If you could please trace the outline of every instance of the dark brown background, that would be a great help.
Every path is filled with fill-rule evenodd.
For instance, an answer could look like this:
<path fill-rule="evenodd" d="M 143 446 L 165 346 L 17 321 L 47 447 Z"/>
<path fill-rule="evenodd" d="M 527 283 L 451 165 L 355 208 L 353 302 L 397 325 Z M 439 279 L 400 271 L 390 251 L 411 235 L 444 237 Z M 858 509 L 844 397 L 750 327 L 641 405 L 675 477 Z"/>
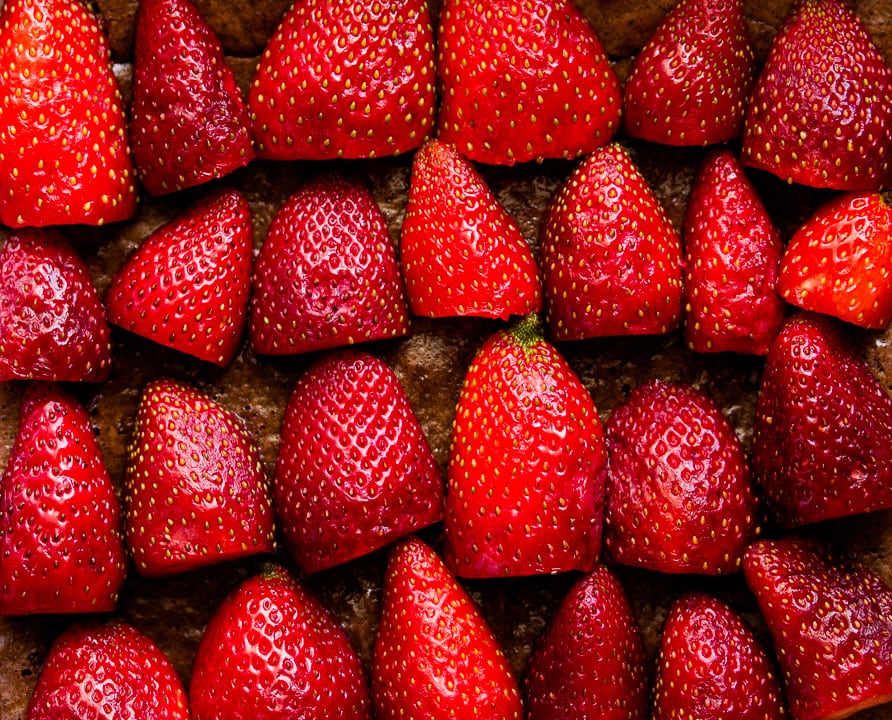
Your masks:
<path fill-rule="evenodd" d="M 242 416 L 259 441 L 270 472 L 276 457 L 279 426 L 288 395 L 310 356 L 262 360 L 245 348 L 228 369 L 220 370 L 115 329 L 112 378 L 100 387 L 82 386 L 73 390 L 89 409 L 108 468 L 120 489 L 125 452 L 141 387 L 162 374 L 191 382 Z M 759 358 L 695 355 L 685 350 L 678 333 L 663 337 L 595 340 L 560 346 L 593 396 L 604 419 L 633 387 L 651 377 L 685 380 L 705 389 L 721 406 L 747 446 L 750 440 L 754 401 L 763 363 Z M 454 405 L 465 370 L 478 346 L 501 325 L 487 320 L 416 320 L 411 338 L 368 346 L 397 370 L 444 469 Z M 194 654 L 206 623 L 225 594 L 260 567 L 260 558 L 163 580 L 145 581 L 131 572 L 117 612 L 153 638 L 168 655 L 187 684 Z M 249 199 L 254 215 L 255 247 L 259 248 L 273 215 L 295 189 L 315 174 L 333 169 L 367 179 L 388 220 L 394 243 L 398 241 L 410 171 L 410 157 L 332 164 L 256 162 L 222 182 L 238 187 Z M 518 674 L 538 633 L 575 575 L 464 583 L 493 626 Z M 43 658 L 56 635 L 74 619 L 70 617 L 0 618 L 0 720 L 22 719 Z M 371 657 L 386 552 L 305 579 L 339 617 L 365 661 Z M 740 578 L 674 578 L 644 571 L 620 568 L 652 657 L 668 604 L 682 590 L 695 587 L 717 594 L 741 611 L 765 639 L 757 609 Z M 288 4 L 288 0 L 198 0 L 198 7 L 218 34 L 245 90 L 250 82 L 257 58 Z M 74 228 L 67 233 L 85 256 L 100 292 L 129 253 L 153 230 L 206 191 L 198 188 L 161 201 L 144 197 L 137 219 L 104 229 Z M 623 79 L 633 56 L 674 2 L 669 0 L 590 0 L 580 3 Z M 551 162 L 515 168 L 481 168 L 486 178 L 535 247 L 541 213 L 552 192 L 571 170 L 571 163 Z M 701 149 L 670 149 L 623 139 L 679 228 L 691 181 L 703 153 Z M 809 531 L 843 548 L 892 583 L 892 512 L 828 523 Z M 829 194 L 785 185 L 765 174 L 751 174 L 785 239 Z M 128 97 L 136 3 L 125 0 L 98 0 L 108 24 L 123 94 Z M 763 62 L 770 42 L 790 4 L 789 0 L 746 1 L 746 13 L 759 61 Z M 853 4 L 888 60 L 892 62 L 892 15 L 887 0 L 864 0 Z M 24 383 L 0 383 L 0 466 L 4 466 L 17 428 L 18 405 Z M 892 389 L 892 332 L 858 334 L 867 358 L 888 389 Z M 892 720 L 892 706 L 857 715 L 858 720 Z M 422 533 L 436 547 L 439 527 Z"/>

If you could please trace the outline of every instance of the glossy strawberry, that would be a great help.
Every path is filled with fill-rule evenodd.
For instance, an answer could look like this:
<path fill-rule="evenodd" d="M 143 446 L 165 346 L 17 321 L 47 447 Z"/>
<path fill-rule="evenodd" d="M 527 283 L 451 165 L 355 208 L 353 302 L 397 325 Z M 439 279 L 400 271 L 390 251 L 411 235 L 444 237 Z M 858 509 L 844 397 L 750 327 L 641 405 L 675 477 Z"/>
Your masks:
<path fill-rule="evenodd" d="M 372 664 L 372 694 L 377 720 L 397 720 L 407 717 L 441 720 L 464 718 L 471 720 L 521 720 L 522 710 L 519 689 L 501 647 L 476 606 L 439 557 L 418 538 L 409 538 L 398 543 L 391 552 L 384 585 L 380 620 Z"/>
<path fill-rule="evenodd" d="M 685 306 L 684 332 L 687 345 L 696 352 L 732 352 L 765 355 L 782 324 L 787 309 L 777 290 L 780 261 L 784 247 L 779 233 L 737 159 L 730 150 L 722 149 L 708 155 L 696 176 L 688 202 L 683 231 L 686 256 L 683 295 Z"/>
<path fill-rule="evenodd" d="M 697 718 L 701 720 L 781 720 L 786 714 L 781 686 L 772 662 L 762 645 L 738 614 L 722 601 L 699 592 L 689 592 L 673 603 L 665 620 L 660 641 L 652 720 L 669 720 L 673 718 Z"/>
<path fill-rule="evenodd" d="M 744 550 L 758 532 L 758 508 L 749 467 L 740 441 L 718 407 L 705 393 L 691 386 L 654 379 L 633 390 L 626 403 L 613 412 L 605 428 L 609 456 L 604 538 L 607 555 L 613 562 L 673 573 L 726 574 L 738 571 Z"/>
<path fill-rule="evenodd" d="M 384 3 L 356 3 L 351 0 L 297 0 L 285 15 L 262 55 L 248 98 L 258 157 L 281 160 L 379 157 L 405 152 L 420 146 L 433 130 L 435 107 L 434 42 L 428 4 L 423 0 L 395 0 Z"/>
<path fill-rule="evenodd" d="M 250 208 L 245 198 L 237 190 L 220 190 L 212 193 L 153 232 L 116 273 L 106 294 L 109 322 L 176 350 L 222 366 L 228 365 L 239 349 L 246 322 L 249 298 L 253 249 L 253 233 Z"/>
<path fill-rule="evenodd" d="M 23 229 L 10 234 L 0 249 L 0 381 L 15 379 L 100 382 L 108 377 L 111 364 L 110 333 L 103 306 L 86 265 L 68 241 L 55 229 Z"/>
<path fill-rule="evenodd" d="M 136 17 L 133 98 L 130 129 L 134 161 L 142 184 L 151 195 L 162 195 L 200 184 L 225 175 L 249 163 L 254 156 L 248 111 L 216 34 L 204 20 L 191 0 L 140 0 Z"/>
<path fill-rule="evenodd" d="M 261 354 L 280 355 L 300 353 L 367 341 L 404 336 L 409 332 L 408 312 L 395 252 L 384 219 L 369 190 L 356 182 L 338 178 L 322 178 L 311 182 L 296 192 L 276 214 L 256 261 L 253 278 L 249 334 L 254 351 Z"/>
<path fill-rule="evenodd" d="M 497 332 L 479 350 L 466 374 L 457 405 L 452 432 L 445 519 L 445 560 L 457 575 L 468 577 L 497 577 L 591 569 L 600 552 L 606 457 L 606 450 L 600 418 L 591 396 L 558 350 L 542 338 L 539 318 L 530 315 L 509 329 Z"/>
<path fill-rule="evenodd" d="M 777 522 L 790 527 L 892 507 L 892 400 L 871 372 L 842 328 L 826 317 L 803 314 L 789 319 L 769 352 L 759 392 L 753 429 L 753 464 L 758 479 Z"/>
<path fill-rule="evenodd" d="M 98 225 L 130 218 L 136 211 L 137 195 L 120 92 L 111 67 L 109 43 L 101 28 L 99 17 L 77 0 L 7 0 L 0 11 L 0 135 L 0 223 L 11 227 L 74 224 Z"/>
<path fill-rule="evenodd" d="M 77 718 L 81 720 L 129 720 L 134 717 L 149 720 L 189 720 L 190 716 L 184 687 L 171 663 L 154 641 L 122 620 L 103 626 L 76 626 L 63 633 L 54 643 L 44 663 L 28 707 L 26 720 L 59 720 L 63 718 Z"/>
<path fill-rule="evenodd" d="M 114 609 L 127 570 L 123 538 L 123 519 L 120 505 L 98 447 L 87 412 L 70 396 L 54 385 L 39 383 L 29 385 L 21 401 L 19 428 L 0 487 L 0 614 L 108 612 Z"/>
<path fill-rule="evenodd" d="M 320 358 L 303 374 L 290 397 L 283 421 L 274 484 L 277 513 L 292 556 L 304 572 L 313 573 L 368 553 L 404 535 L 441 520 L 443 511 L 443 481 L 424 432 L 395 373 L 382 361 L 368 353 L 344 350 Z"/>
<path fill-rule="evenodd" d="M 461 153 L 474 161 L 506 165 L 544 158 L 574 158 L 609 142 L 619 125 L 621 97 L 617 78 L 595 33 L 571 0 L 490 0 L 444 0 L 441 11 L 438 38 L 437 74 L 442 101 L 438 118 L 438 138 L 455 145 Z"/>
<path fill-rule="evenodd" d="M 680 0 L 665 18 L 636 57 L 624 89 L 624 128 L 629 135 L 668 145 L 708 145 L 737 138 L 741 134 L 748 95 L 755 76 L 755 61 L 744 18 L 742 0 Z"/>
<path fill-rule="evenodd" d="M 641 720 L 647 719 L 648 693 L 644 648 L 640 631 L 619 577 L 606 566 L 599 565 L 590 573 L 577 581 L 562 601 L 543 634 L 539 638 L 527 664 L 523 690 L 528 720 L 557 720 L 567 718 L 582 720 Z"/>
<path fill-rule="evenodd" d="M 410 309 L 414 314 L 432 317 L 455 316 L 477 316 L 507 319 L 510 315 L 525 315 L 542 309 L 541 287 L 535 259 L 516 223 L 500 204 L 472 164 L 447 143 L 431 139 L 415 156 L 400 244 L 400 258 Z"/>
<path fill-rule="evenodd" d="M 885 329 L 892 319 L 892 209 L 879 193 L 873 192 L 846 193 L 825 204 L 797 230 L 788 243 L 780 269 L 779 289 L 786 300 L 805 309 L 834 316 L 865 328 Z"/>
<path fill-rule="evenodd" d="M 269 485 L 256 443 L 239 417 L 204 394 L 182 383 L 164 379 L 153 381 L 142 391 L 126 466 L 127 541 L 139 573 L 148 577 L 168 575 L 274 549 L 273 518 Z"/>
<path fill-rule="evenodd" d="M 345 633 L 332 616 L 317 600 L 283 569 L 271 565 L 261 574 L 248 578 L 225 599 L 210 621 L 201 639 L 194 663 L 189 693 L 194 720 L 290 720 L 294 718 L 324 718 L 332 720 L 371 720 L 369 693 L 361 664 Z"/>
<path fill-rule="evenodd" d="M 748 548 L 744 561 L 744 577 L 756 597 L 771 635 L 783 678 L 791 717 L 795 720 L 826 720 L 844 718 L 871 707 L 892 701 L 892 591 L 880 578 L 863 567 L 834 560 L 818 544 L 791 537 L 779 540 L 758 542 Z"/>
<path fill-rule="evenodd" d="M 553 197 L 545 213 L 541 234 L 539 265 L 543 275 L 548 321 L 553 339 L 560 341 L 600 336 L 666 333 L 676 328 L 681 320 L 682 256 L 680 238 L 643 177 L 625 150 L 615 143 L 597 150 L 580 163 Z"/>
<path fill-rule="evenodd" d="M 875 190 L 892 185 L 892 71 L 862 22 L 843 0 L 796 0 L 770 47 L 768 59 L 757 81 L 748 108 L 743 139 L 742 158 L 746 165 L 766 170 L 787 181 L 815 187 L 843 190 Z"/>

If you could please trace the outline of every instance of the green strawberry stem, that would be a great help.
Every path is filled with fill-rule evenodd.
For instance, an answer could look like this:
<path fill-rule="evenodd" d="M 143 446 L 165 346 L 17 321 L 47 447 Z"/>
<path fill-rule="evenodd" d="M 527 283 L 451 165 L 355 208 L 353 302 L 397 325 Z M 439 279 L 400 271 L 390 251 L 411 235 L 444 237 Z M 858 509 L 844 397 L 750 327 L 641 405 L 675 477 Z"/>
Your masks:
<path fill-rule="evenodd" d="M 537 313 L 532 313 L 517 320 L 512 324 L 508 331 L 511 336 L 516 340 L 521 347 L 528 349 L 542 340 L 544 335 L 543 331 L 544 325 L 541 314 Z"/>

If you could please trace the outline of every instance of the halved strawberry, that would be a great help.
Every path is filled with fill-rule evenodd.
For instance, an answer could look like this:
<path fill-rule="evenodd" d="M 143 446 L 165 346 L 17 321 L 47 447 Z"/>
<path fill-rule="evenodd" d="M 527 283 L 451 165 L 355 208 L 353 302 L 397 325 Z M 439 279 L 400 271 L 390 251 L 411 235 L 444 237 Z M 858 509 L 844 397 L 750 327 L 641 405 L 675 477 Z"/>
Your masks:
<path fill-rule="evenodd" d="M 239 348 L 246 322 L 250 288 L 253 241 L 250 206 L 237 190 L 217 190 L 152 233 L 115 274 L 106 295 L 108 317 L 110 322 L 163 345 L 221 366 L 228 365 Z"/>
<path fill-rule="evenodd" d="M 121 507 L 101 455 L 87 411 L 69 395 L 53 385 L 38 383 L 30 385 L 22 398 L 19 428 L 0 487 L 0 614 L 109 612 L 114 609 L 127 570 Z"/>
<path fill-rule="evenodd" d="M 892 507 L 892 399 L 878 382 L 841 326 L 826 316 L 800 314 L 787 321 L 768 354 L 757 402 L 753 430 L 753 463 L 757 478 L 777 522 L 790 527 Z"/>
<path fill-rule="evenodd" d="M 892 185 L 892 71 L 860 19 L 843 0 L 796 0 L 770 47 L 768 58 L 754 88 L 746 116 L 742 153 L 743 164 L 766 170 L 787 181 L 815 187 L 843 190 L 875 190 Z"/>
<path fill-rule="evenodd" d="M 683 383 L 670 383 L 654 379 L 634 389 L 625 403 L 613 412 L 607 424 L 608 470 L 604 539 L 607 556 L 614 562 L 670 573 L 728 574 L 739 570 L 743 552 L 758 533 L 759 508 L 742 444 L 717 406 L 704 392 Z"/>
<path fill-rule="evenodd" d="M 394 0 L 383 3 L 357 3 L 352 0 L 297 0 L 289 10 L 270 39 L 259 64 L 248 99 L 258 157 L 281 160 L 379 157 L 405 152 L 419 146 L 432 133 L 435 110 L 434 41 L 428 4 L 425 0 Z"/>
<path fill-rule="evenodd" d="M 599 415 L 590 394 L 557 349 L 542 338 L 539 317 L 530 316 L 491 337 L 478 352 L 467 372 L 457 404 L 452 434 L 446 505 L 444 558 L 457 575 L 468 577 L 493 577 L 589 570 L 600 554 L 606 458 L 606 449 Z"/>
<path fill-rule="evenodd" d="M 782 689 L 771 659 L 751 629 L 734 610 L 723 602 L 701 592 L 690 592 L 673 602 L 664 623 L 660 641 L 652 720 L 672 720 L 678 718 L 696 718 L 700 720 L 782 720 L 786 715 Z"/>
<path fill-rule="evenodd" d="M 368 687 L 361 663 L 346 634 L 320 602 L 282 568 L 270 565 L 263 572 L 244 581 L 222 602 L 205 629 L 195 658 L 189 690 L 193 720 L 292 720 L 298 718 L 324 718 L 328 720 L 371 720 L 371 708 Z"/>
<path fill-rule="evenodd" d="M 818 544 L 793 537 L 761 541 L 748 548 L 744 560 L 744 576 L 756 598 L 773 640 L 774 648 L 783 676 L 790 714 L 794 720 L 832 720 L 844 718 L 871 707 L 892 701 L 892 590 L 880 578 L 863 567 L 834 559 Z"/>
<path fill-rule="evenodd" d="M 280 355 L 301 353 L 374 340 L 398 337 L 409 334 L 408 312 L 394 247 L 381 211 L 367 188 L 357 182 L 335 177 L 324 177 L 311 182 L 295 193 L 274 217 L 254 267 L 249 334 L 254 351 L 261 354 Z"/>
<path fill-rule="evenodd" d="M 518 686 L 500 645 L 475 604 L 433 550 L 416 537 L 399 542 L 391 551 L 384 586 L 380 619 L 372 664 L 372 694 L 377 720 L 401 720 L 408 717 L 429 720 L 479 719 L 520 720 L 523 714 Z"/>
<path fill-rule="evenodd" d="M 675 329 L 681 320 L 682 268 L 681 241 L 665 212 L 628 154 L 620 145 L 613 143 L 595 151 L 581 162 L 553 197 L 543 219 L 539 264 L 543 277 L 549 326 L 552 337 L 559 341 L 599 336 L 666 333 Z"/>
<path fill-rule="evenodd" d="M 320 358 L 301 376 L 288 402 L 282 426 L 274 483 L 277 513 L 292 556 L 304 572 L 311 574 L 368 553 L 404 535 L 441 520 L 443 512 L 443 482 L 425 434 L 395 373 L 382 361 L 367 353 L 346 349 Z"/>
<path fill-rule="evenodd" d="M 528 720 L 553 720 L 595 718 L 602 720 L 646 720 L 648 704 L 648 688 L 644 649 L 640 630 L 618 576 L 606 566 L 598 565 L 589 574 L 578 580 L 563 599 L 543 634 L 539 637 L 527 663 L 523 689 Z"/>
<path fill-rule="evenodd" d="M 0 249 L 0 382 L 16 378 L 36 380 L 102 382 L 108 377 L 111 365 L 110 333 L 103 306 L 86 265 L 68 241 L 56 229 L 23 229 L 10 234 Z"/>
<path fill-rule="evenodd" d="M 621 99 L 618 80 L 594 31 L 571 0 L 489 0 L 445 0 L 440 13 L 437 71 L 442 102 L 438 119 L 438 137 L 474 161 L 507 165 L 542 158 L 574 158 L 609 142 L 619 126 Z"/>
<path fill-rule="evenodd" d="M 510 315 L 525 315 L 542 309 L 541 285 L 534 257 L 516 223 L 500 204 L 472 164 L 450 144 L 431 139 L 415 156 L 400 243 L 400 258 L 410 308 L 414 314 L 432 317 L 455 316 L 477 316 L 507 319 Z"/>
<path fill-rule="evenodd" d="M 779 267 L 784 246 L 779 233 L 736 157 L 726 148 L 707 155 L 695 179 L 687 205 L 683 233 L 686 256 L 683 296 L 686 312 L 684 323 L 685 337 L 689 347 L 696 352 L 728 352 L 766 354 L 784 319 L 786 307 L 777 290 Z"/>
<path fill-rule="evenodd" d="M 240 418 L 204 394 L 183 383 L 163 379 L 148 383 L 140 400 L 126 468 L 126 488 L 127 542 L 139 573 L 148 577 L 168 575 L 220 562 L 274 550 L 273 519 L 270 486 L 261 461 L 259 449 Z"/>
<path fill-rule="evenodd" d="M 0 148 L 0 223 L 11 227 L 80 224 L 98 225 L 128 219 L 137 211 L 136 178 L 130 154 L 125 119 L 119 89 L 111 67 L 109 43 L 101 27 L 100 18 L 78 0 L 6 0 L 0 13 Z"/>
<path fill-rule="evenodd" d="M 845 193 L 823 205 L 796 232 L 789 241 L 780 267 L 779 290 L 786 300 L 805 309 L 834 316 L 865 328 L 885 329 L 892 319 L 892 207 L 876 192 Z"/>
<path fill-rule="evenodd" d="M 247 108 L 216 34 L 204 20 L 191 0 L 140 0 L 136 16 L 134 72 L 130 130 L 135 164 L 143 185 L 151 195 L 162 195 L 200 184 L 225 175 L 249 163 L 254 155 Z"/>
<path fill-rule="evenodd" d="M 629 135 L 668 145 L 708 145 L 737 138 L 742 130 L 747 98 L 755 76 L 755 60 L 743 14 L 743 0 L 679 0 L 635 58 L 632 69 L 624 88 L 624 128 Z"/>

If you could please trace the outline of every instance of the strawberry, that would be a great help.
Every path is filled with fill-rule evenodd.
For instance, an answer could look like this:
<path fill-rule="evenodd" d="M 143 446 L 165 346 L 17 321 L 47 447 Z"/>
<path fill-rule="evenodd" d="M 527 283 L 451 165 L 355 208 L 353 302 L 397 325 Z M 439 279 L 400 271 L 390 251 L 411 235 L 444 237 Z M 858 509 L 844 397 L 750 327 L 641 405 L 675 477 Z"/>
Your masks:
<path fill-rule="evenodd" d="M 372 696 L 377 720 L 397 720 L 409 717 L 430 720 L 450 720 L 454 718 L 501 720 L 521 720 L 522 710 L 519 689 L 500 645 L 475 604 L 433 550 L 416 537 L 401 540 L 391 551 L 384 583 L 380 621 L 372 661 Z"/>
<path fill-rule="evenodd" d="M 163 195 L 213 180 L 248 164 L 254 156 L 248 112 L 232 71 L 224 57 L 220 41 L 190 0 L 140 0 L 136 17 L 131 135 L 134 161 L 142 184 L 151 195 Z"/>
<path fill-rule="evenodd" d="M 445 524 L 445 559 L 457 575 L 468 577 L 497 577 L 591 569 L 600 552 L 606 457 L 606 450 L 600 418 L 591 396 L 558 350 L 542 338 L 539 317 L 530 316 L 493 335 L 478 352 L 467 371 L 456 408 L 451 441 Z"/>
<path fill-rule="evenodd" d="M 404 535 L 439 521 L 442 517 L 443 496 L 442 479 L 424 432 L 396 375 L 384 362 L 367 353 L 346 349 L 319 358 L 299 380 L 288 402 L 283 422 L 274 482 L 276 510 L 292 556 L 306 574 L 322 570 L 368 553 Z"/>
<path fill-rule="evenodd" d="M 54 385 L 38 383 L 29 385 L 21 401 L 19 428 L 0 487 L 0 614 L 108 612 L 114 609 L 126 572 L 122 511 L 98 447 L 88 415 L 78 402 Z"/>
<path fill-rule="evenodd" d="M 780 720 L 786 716 L 781 686 L 770 658 L 753 632 L 735 611 L 719 600 L 699 592 L 690 592 L 675 601 L 670 608 L 664 624 L 658 652 L 658 666 L 655 684 L 653 720 L 669 720 L 673 718 L 697 718 L 701 720 Z"/>
<path fill-rule="evenodd" d="M 643 177 L 625 150 L 616 143 L 598 149 L 581 162 L 553 197 L 544 215 L 541 237 L 539 265 L 543 275 L 548 320 L 553 338 L 559 341 L 599 336 L 665 333 L 676 329 L 681 319 L 682 253 L 680 238 Z"/>
<path fill-rule="evenodd" d="M 79 224 L 97 225 L 128 219 L 136 213 L 137 195 L 120 92 L 111 67 L 109 43 L 100 26 L 100 18 L 78 0 L 6 0 L 0 12 L 0 147 L 0 223 L 11 227 Z"/>
<path fill-rule="evenodd" d="M 447 143 L 432 139 L 415 155 L 400 245 L 401 262 L 410 308 L 414 314 L 432 317 L 465 315 L 507 319 L 510 315 L 524 315 L 542 310 L 541 285 L 535 260 L 516 223 L 500 204 L 472 164 Z"/>
<path fill-rule="evenodd" d="M 127 540 L 139 573 L 148 577 L 169 575 L 228 560 L 274 550 L 273 515 L 268 482 L 256 443 L 239 417 L 191 386 L 164 379 L 150 382 L 140 398 L 126 468 Z"/>
<path fill-rule="evenodd" d="M 485 3 L 474 0 L 444 0 L 441 11 L 438 38 L 437 74 L 442 101 L 438 121 L 438 138 L 455 145 L 462 154 L 477 162 L 507 165 L 546 158 L 574 158 L 609 142 L 620 124 L 621 98 L 618 80 L 595 33 L 571 0 L 495 0 Z"/>
<path fill-rule="evenodd" d="M 737 159 L 729 149 L 711 152 L 704 161 L 694 182 L 688 202 L 683 229 L 686 257 L 683 296 L 685 307 L 684 331 L 688 347 L 697 352 L 732 352 L 765 355 L 783 323 L 786 307 L 777 290 L 779 267 L 784 246 L 779 233 Z"/>
<path fill-rule="evenodd" d="M 780 269 L 779 289 L 786 300 L 805 309 L 834 316 L 863 327 L 873 329 L 886 329 L 892 317 L 892 209 L 878 192 L 855 192 L 837 197 L 825 204 L 795 232 L 787 246 Z"/>
<path fill-rule="evenodd" d="M 16 378 L 37 380 L 102 382 L 109 376 L 111 363 L 110 332 L 102 303 L 86 265 L 67 240 L 56 229 L 23 229 L 12 233 L 0 249 L 0 382 Z"/>
<path fill-rule="evenodd" d="M 257 68 L 248 99 L 258 157 L 279 160 L 349 158 L 369 158 L 406 152 L 420 146 L 432 132 L 435 112 L 434 43 L 428 3 L 424 0 L 395 0 L 385 3 L 356 3 L 351 0 L 296 0 L 270 39 Z"/>
<path fill-rule="evenodd" d="M 755 60 L 743 14 L 743 0 L 679 0 L 636 57 L 624 89 L 624 128 L 629 135 L 658 143 L 681 146 L 719 143 L 739 137 L 742 130 L 747 98 L 755 76 Z"/>
<path fill-rule="evenodd" d="M 109 322 L 176 350 L 222 366 L 228 365 L 238 350 L 246 322 L 250 288 L 253 251 L 253 233 L 250 208 L 245 198 L 236 190 L 217 190 L 152 233 L 115 274 L 106 295 Z"/>
<path fill-rule="evenodd" d="M 58 720 L 62 718 L 78 718 L 84 720 L 128 720 L 132 718 L 147 720 L 188 720 L 190 716 L 185 689 L 173 666 L 155 642 L 134 627 L 121 620 L 105 625 L 72 627 L 56 639 L 44 663 L 28 707 L 27 720 Z"/>
<path fill-rule="evenodd" d="M 669 573 L 727 574 L 738 570 L 744 550 L 759 532 L 757 502 L 743 448 L 726 418 L 706 394 L 692 386 L 655 379 L 633 390 L 626 403 L 613 412 L 605 428 L 609 455 L 604 539 L 607 553 L 611 561 Z"/>
<path fill-rule="evenodd" d="M 841 328 L 827 317 L 802 314 L 788 320 L 769 352 L 757 400 L 753 431 L 753 468 L 776 520 L 784 526 L 791 527 L 892 507 L 892 401 Z"/>
<path fill-rule="evenodd" d="M 261 354 L 280 355 L 301 353 L 361 342 L 402 336 L 409 333 L 408 312 L 395 252 L 382 214 L 368 189 L 356 182 L 340 178 L 331 177 L 314 180 L 293 194 L 273 219 L 254 267 L 249 334 L 254 351 Z"/>
<path fill-rule="evenodd" d="M 759 541 L 747 549 L 743 564 L 745 578 L 756 598 L 771 635 L 783 678 L 791 717 L 795 720 L 828 720 L 848 717 L 860 711 L 892 700 L 892 590 L 878 577 L 863 567 L 834 560 L 816 543 L 793 537 L 783 539 Z"/>
<path fill-rule="evenodd" d="M 322 605 L 282 568 L 271 565 L 260 574 L 247 579 L 225 599 L 210 621 L 202 637 L 195 659 L 189 693 L 194 720 L 289 720 L 293 718 L 325 718 L 329 720 L 371 720 L 369 692 L 361 663 L 342 628 Z"/>
<path fill-rule="evenodd" d="M 892 185 L 892 71 L 861 21 L 843 0 L 796 0 L 770 47 L 768 59 L 755 85 L 746 115 L 742 152 L 743 163 L 770 172 L 787 181 L 815 187 L 843 190 L 875 190 Z"/>
<path fill-rule="evenodd" d="M 578 580 L 563 599 L 528 659 L 523 689 L 528 720 L 557 720 L 566 718 L 612 720 L 646 720 L 648 702 L 644 650 L 641 633 L 620 580 L 608 567 L 599 564 L 592 572 Z"/>

